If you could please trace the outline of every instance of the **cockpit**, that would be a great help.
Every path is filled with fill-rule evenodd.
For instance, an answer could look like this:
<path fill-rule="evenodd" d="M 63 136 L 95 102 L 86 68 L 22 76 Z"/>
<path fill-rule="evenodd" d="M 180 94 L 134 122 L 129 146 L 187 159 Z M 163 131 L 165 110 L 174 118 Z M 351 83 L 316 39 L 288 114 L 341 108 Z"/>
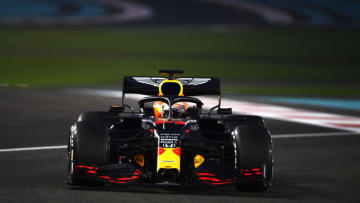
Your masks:
<path fill-rule="evenodd" d="M 178 119 L 187 118 L 191 119 L 194 118 L 198 118 L 202 111 L 203 103 L 199 99 L 191 97 L 184 97 L 184 96 L 172 98 L 164 97 L 158 96 L 160 97 L 147 97 L 139 101 L 138 102 L 140 110 L 144 118 L 167 119 Z"/>

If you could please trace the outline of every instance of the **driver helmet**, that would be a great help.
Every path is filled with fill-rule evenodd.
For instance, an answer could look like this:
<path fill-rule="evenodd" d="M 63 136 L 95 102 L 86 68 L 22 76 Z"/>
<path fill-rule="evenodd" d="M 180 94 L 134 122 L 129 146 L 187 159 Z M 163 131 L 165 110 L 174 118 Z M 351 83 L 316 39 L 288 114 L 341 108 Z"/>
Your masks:
<path fill-rule="evenodd" d="M 164 118 L 168 116 L 169 114 L 169 106 L 168 104 L 161 101 L 157 101 L 153 103 L 154 114 L 155 118 Z"/>
<path fill-rule="evenodd" d="M 188 106 L 187 102 L 178 102 L 172 105 L 172 111 L 173 117 L 183 117 L 185 116 L 187 112 Z"/>

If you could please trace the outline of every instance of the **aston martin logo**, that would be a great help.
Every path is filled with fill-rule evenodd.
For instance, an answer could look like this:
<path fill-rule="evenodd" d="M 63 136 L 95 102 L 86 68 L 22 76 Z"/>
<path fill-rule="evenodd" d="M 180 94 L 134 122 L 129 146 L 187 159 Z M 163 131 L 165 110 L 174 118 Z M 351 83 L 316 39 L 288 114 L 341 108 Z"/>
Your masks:
<path fill-rule="evenodd" d="M 133 79 L 140 83 L 150 85 L 157 87 L 159 87 L 161 83 L 165 80 L 165 78 L 157 77 L 133 77 Z M 175 79 L 177 80 L 183 85 L 199 85 L 204 84 L 210 81 L 212 79 L 210 78 L 179 78 Z"/>
<path fill-rule="evenodd" d="M 157 77 L 133 77 L 133 79 L 140 83 L 150 85 L 157 87 L 159 87 L 163 80 L 164 82 L 165 78 Z"/>
<path fill-rule="evenodd" d="M 182 84 L 183 85 L 200 85 L 206 83 L 212 79 L 210 78 L 177 78 L 177 80 L 179 80 Z"/>

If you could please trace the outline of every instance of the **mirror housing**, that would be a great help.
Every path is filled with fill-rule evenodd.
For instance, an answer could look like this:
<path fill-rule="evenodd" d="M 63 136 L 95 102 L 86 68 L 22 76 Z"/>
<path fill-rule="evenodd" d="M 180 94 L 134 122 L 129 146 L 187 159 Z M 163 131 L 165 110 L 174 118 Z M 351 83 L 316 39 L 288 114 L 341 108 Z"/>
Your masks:
<path fill-rule="evenodd" d="M 221 115 L 228 115 L 232 114 L 232 108 L 218 108 L 217 113 Z"/>
<path fill-rule="evenodd" d="M 109 112 L 117 113 L 121 113 L 124 112 L 125 108 L 124 106 L 110 106 Z"/>

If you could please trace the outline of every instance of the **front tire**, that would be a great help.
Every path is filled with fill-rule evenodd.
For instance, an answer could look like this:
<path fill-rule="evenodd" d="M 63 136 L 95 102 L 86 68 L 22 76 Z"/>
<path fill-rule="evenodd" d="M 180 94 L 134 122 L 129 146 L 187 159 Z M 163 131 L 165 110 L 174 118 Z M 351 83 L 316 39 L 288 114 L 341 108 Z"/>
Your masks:
<path fill-rule="evenodd" d="M 273 167 L 272 146 L 272 142 L 271 137 L 268 131 L 265 126 L 259 125 L 241 125 L 235 127 L 233 133 L 232 131 L 234 146 L 235 162 L 237 177 L 237 181 L 235 186 L 238 191 L 262 191 L 266 189 L 272 185 Z M 244 170 L 251 170 L 253 169 L 258 169 L 262 170 L 262 176 L 244 176 Z"/>
<path fill-rule="evenodd" d="M 90 179 L 85 176 L 81 176 L 74 171 L 74 165 L 98 166 L 97 167 L 108 163 L 109 159 L 109 134 L 108 130 L 103 122 L 99 121 L 81 121 L 76 123 L 72 126 L 68 144 L 68 160 L 67 175 L 66 182 L 73 185 L 100 185 L 103 183 L 98 181 Z"/>

